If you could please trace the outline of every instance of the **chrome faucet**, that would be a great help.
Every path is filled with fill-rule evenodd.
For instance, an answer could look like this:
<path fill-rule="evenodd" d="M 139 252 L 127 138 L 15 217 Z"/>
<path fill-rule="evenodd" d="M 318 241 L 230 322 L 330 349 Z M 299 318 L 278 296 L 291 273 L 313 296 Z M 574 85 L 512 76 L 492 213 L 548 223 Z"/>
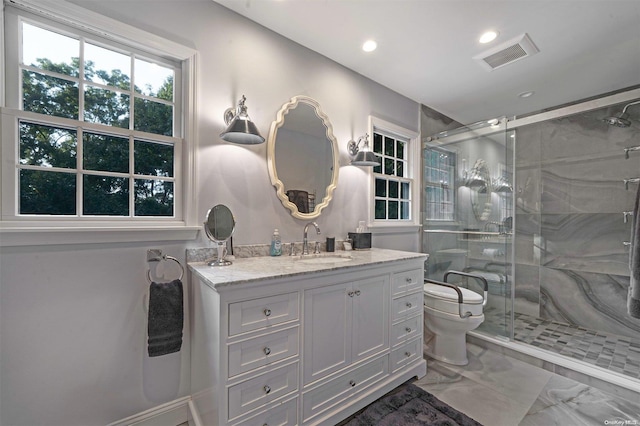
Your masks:
<path fill-rule="evenodd" d="M 304 229 L 303 240 L 303 244 L 302 255 L 307 255 L 309 254 L 308 243 L 308 229 L 310 225 L 314 226 L 316 230 L 318 235 L 321 233 L 320 229 L 316 222 L 310 222 L 305 225 Z"/>

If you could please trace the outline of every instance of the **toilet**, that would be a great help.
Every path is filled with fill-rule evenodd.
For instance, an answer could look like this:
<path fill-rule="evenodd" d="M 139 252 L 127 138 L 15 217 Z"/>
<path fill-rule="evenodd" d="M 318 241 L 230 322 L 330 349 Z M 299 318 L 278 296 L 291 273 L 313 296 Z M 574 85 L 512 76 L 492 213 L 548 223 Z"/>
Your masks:
<path fill-rule="evenodd" d="M 454 286 L 449 287 L 439 284 L 435 284 L 427 280 L 424 286 L 424 321 L 426 329 L 434 335 L 429 342 L 425 339 L 426 345 L 425 354 L 430 357 L 443 362 L 455 365 L 464 365 L 468 364 L 466 344 L 466 333 L 477 328 L 484 321 L 483 308 L 486 299 L 481 295 L 466 288 Z M 459 304 L 459 293 L 452 287 L 456 287 L 461 293 L 463 303 Z"/>

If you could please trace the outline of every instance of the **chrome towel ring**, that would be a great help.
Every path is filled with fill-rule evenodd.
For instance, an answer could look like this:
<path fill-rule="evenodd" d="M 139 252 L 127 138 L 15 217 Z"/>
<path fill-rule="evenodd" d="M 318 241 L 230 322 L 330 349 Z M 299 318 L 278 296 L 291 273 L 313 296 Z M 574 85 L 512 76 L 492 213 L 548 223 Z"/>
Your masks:
<path fill-rule="evenodd" d="M 185 271 L 183 266 L 180 261 L 176 258 L 168 255 L 164 255 L 161 250 L 157 249 L 149 249 L 147 252 L 147 263 L 154 262 L 159 262 L 163 260 L 171 260 L 177 263 L 180 267 L 180 275 L 178 280 L 182 280 Z M 147 271 L 147 278 L 150 283 L 154 282 L 151 277 L 151 272 L 149 268 Z"/>

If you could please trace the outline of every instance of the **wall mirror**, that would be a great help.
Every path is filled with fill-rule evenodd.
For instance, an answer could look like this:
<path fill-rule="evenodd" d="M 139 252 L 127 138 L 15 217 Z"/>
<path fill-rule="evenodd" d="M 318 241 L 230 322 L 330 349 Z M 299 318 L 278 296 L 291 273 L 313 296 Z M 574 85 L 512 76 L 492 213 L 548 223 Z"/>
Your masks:
<path fill-rule="evenodd" d="M 217 252 L 217 257 L 207 263 L 210 266 L 226 266 L 231 264 L 232 262 L 225 259 L 226 253 L 226 242 L 231 236 L 235 228 L 235 220 L 233 215 L 228 207 L 224 205 L 216 205 L 208 211 L 204 225 L 206 235 L 216 244 Z"/>
<path fill-rule="evenodd" d="M 489 219 L 492 209 L 491 190 L 491 183 L 490 172 L 486 160 L 478 159 L 471 170 L 468 173 L 465 184 L 470 190 L 470 199 L 472 210 L 477 221 L 485 221 Z"/>
<path fill-rule="evenodd" d="M 318 217 L 323 209 L 329 204 L 337 184 L 339 168 L 339 151 L 330 121 L 315 99 L 304 96 L 296 96 L 282 106 L 270 128 L 267 145 L 268 166 L 271 182 L 275 186 L 277 195 L 284 207 L 290 210 L 293 217 L 300 219 L 313 219 Z"/>

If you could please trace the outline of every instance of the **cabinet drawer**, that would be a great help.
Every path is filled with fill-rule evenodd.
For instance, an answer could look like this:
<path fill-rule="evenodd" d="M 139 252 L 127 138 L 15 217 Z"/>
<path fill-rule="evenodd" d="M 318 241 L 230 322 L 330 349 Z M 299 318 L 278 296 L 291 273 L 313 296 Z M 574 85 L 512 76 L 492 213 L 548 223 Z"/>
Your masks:
<path fill-rule="evenodd" d="M 234 303 L 229 304 L 229 334 L 230 336 L 298 319 L 299 315 L 299 311 L 298 292 L 291 293 L 257 299 Z"/>
<path fill-rule="evenodd" d="M 242 341 L 237 343 L 231 344 L 228 349 L 228 357 L 229 377 L 290 357 L 298 355 L 299 327 L 297 326 L 292 328 Z"/>
<path fill-rule="evenodd" d="M 367 363 L 347 373 L 332 379 L 325 383 L 303 394 L 303 422 L 305 423 L 312 418 L 329 409 L 344 402 L 350 397 L 384 378 L 389 375 L 388 354 Z"/>
<path fill-rule="evenodd" d="M 393 347 L 406 341 L 419 336 L 422 335 L 423 323 L 423 318 L 421 314 L 407 319 L 393 325 L 392 328 L 392 338 L 391 343 Z"/>
<path fill-rule="evenodd" d="M 419 313 L 423 308 L 423 292 L 416 292 L 393 300 L 393 314 L 393 321 L 408 317 Z"/>
<path fill-rule="evenodd" d="M 391 352 L 391 370 L 394 372 L 399 369 L 415 360 L 423 357 L 422 352 L 422 339 L 420 338 L 406 343 Z"/>
<path fill-rule="evenodd" d="M 393 295 L 395 295 L 415 290 L 422 288 L 424 279 L 423 280 L 424 271 L 417 269 L 415 270 L 406 271 L 393 274 L 392 281 Z"/>
<path fill-rule="evenodd" d="M 231 419 L 264 405 L 297 389 L 298 379 L 298 362 L 282 367 L 229 387 L 228 392 L 228 417 Z"/>
<path fill-rule="evenodd" d="M 266 426 L 293 426 L 298 424 L 297 420 L 298 408 L 298 399 L 295 398 L 280 404 L 278 404 L 272 408 L 259 413 L 249 418 L 234 424 L 234 426 L 255 426 L 259 425 Z"/>

